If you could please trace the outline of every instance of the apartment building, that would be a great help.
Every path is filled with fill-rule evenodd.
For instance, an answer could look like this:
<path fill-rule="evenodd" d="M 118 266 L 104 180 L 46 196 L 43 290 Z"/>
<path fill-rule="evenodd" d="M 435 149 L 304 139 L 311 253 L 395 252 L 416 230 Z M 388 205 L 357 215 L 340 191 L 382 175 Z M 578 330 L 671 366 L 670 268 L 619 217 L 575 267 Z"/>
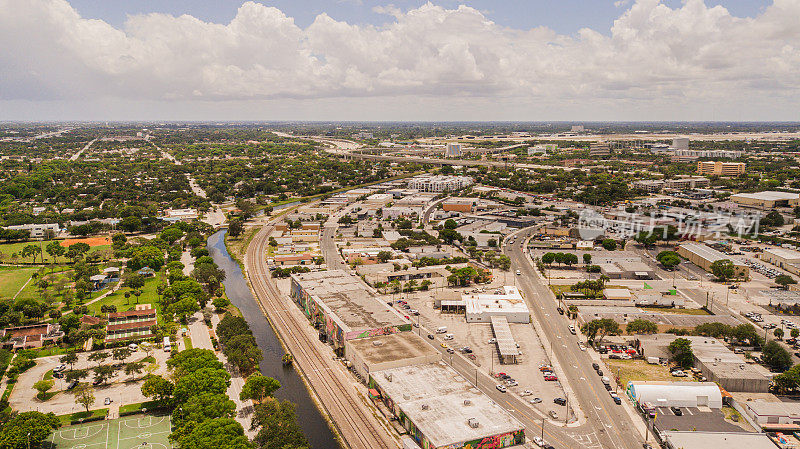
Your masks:
<path fill-rule="evenodd" d="M 698 161 L 697 166 L 697 171 L 698 175 L 736 176 L 744 174 L 746 164 L 742 162 L 703 161 Z"/>

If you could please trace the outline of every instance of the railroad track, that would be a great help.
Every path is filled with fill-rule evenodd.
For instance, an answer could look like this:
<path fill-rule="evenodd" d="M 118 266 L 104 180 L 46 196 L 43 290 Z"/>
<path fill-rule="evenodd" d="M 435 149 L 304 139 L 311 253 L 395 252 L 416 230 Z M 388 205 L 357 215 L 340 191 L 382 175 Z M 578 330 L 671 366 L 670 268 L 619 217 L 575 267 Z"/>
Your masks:
<path fill-rule="evenodd" d="M 266 253 L 267 237 L 273 227 L 268 225 L 260 230 L 247 250 L 246 264 L 249 268 L 250 280 L 261 308 L 270 319 L 292 354 L 296 364 L 309 382 L 317 392 L 320 402 L 332 420 L 347 447 L 351 449 L 396 449 L 396 445 L 390 445 L 386 440 L 389 436 L 359 399 L 352 386 L 348 385 L 339 378 L 333 368 L 329 367 L 331 359 L 318 348 L 318 344 L 303 331 L 309 324 L 307 320 L 300 320 L 286 309 L 279 290 L 270 280 L 270 274 L 262 258 Z"/>

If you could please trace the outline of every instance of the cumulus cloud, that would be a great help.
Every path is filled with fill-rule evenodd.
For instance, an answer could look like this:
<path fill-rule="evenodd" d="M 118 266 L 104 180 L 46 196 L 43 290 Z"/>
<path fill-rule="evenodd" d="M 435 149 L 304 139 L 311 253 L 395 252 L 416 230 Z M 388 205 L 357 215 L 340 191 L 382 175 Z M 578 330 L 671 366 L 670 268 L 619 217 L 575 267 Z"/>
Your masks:
<path fill-rule="evenodd" d="M 350 24 L 322 14 L 304 29 L 278 9 L 246 1 L 229 24 L 208 23 L 188 15 L 149 14 L 132 16 L 120 30 L 103 21 L 83 18 L 64 0 L 0 0 L 0 100 L 41 100 L 87 98 L 126 98 L 156 100 L 196 100 L 311 99 L 349 97 L 509 98 L 546 102 L 600 99 L 650 102 L 680 100 L 708 101 L 764 95 L 796 98 L 800 87 L 800 0 L 777 0 L 755 18 L 736 18 L 721 6 L 707 7 L 702 0 L 686 0 L 680 8 L 671 8 L 656 0 L 638 0 L 621 13 L 609 32 L 583 29 L 574 35 L 561 35 L 548 28 L 514 29 L 499 25 L 469 6 L 448 9 L 429 3 L 406 12 L 389 6 L 375 11 L 387 14 L 389 22 L 380 26 Z"/>

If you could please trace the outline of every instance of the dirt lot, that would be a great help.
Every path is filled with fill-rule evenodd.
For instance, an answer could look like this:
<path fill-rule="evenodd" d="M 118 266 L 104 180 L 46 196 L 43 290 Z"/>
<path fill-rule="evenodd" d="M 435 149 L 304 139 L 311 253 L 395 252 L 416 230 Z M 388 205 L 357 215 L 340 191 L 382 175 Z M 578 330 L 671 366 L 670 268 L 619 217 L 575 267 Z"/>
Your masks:
<path fill-rule="evenodd" d="M 629 381 L 694 381 L 695 379 L 690 376 L 682 378 L 672 377 L 669 370 L 666 366 L 650 364 L 645 361 L 640 359 L 632 360 L 606 359 L 605 362 L 612 372 L 611 374 L 615 376 L 619 375 L 621 387 L 625 387 Z"/>
<path fill-rule="evenodd" d="M 79 238 L 67 239 L 60 241 L 60 245 L 64 247 L 68 247 L 71 245 L 78 243 L 85 243 L 92 247 L 97 246 L 110 245 L 111 241 L 109 237 L 99 237 Z"/>

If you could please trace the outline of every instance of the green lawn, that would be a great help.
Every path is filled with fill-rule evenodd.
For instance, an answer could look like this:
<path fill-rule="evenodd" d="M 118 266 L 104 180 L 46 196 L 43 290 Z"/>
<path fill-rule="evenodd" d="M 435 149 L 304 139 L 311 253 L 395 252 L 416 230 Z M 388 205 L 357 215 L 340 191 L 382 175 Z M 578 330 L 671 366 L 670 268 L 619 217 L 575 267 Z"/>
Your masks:
<path fill-rule="evenodd" d="M 36 268 L 25 268 L 3 267 L 0 270 L 0 298 L 12 298 L 19 290 L 37 270 Z"/>
<path fill-rule="evenodd" d="M 128 310 L 137 304 L 136 296 L 132 295 L 126 300 L 124 293 L 131 290 L 127 288 L 121 288 L 97 302 L 88 305 L 89 314 L 95 315 L 100 313 L 101 305 L 115 305 L 118 311 Z M 156 308 L 159 316 L 159 321 L 161 320 L 160 316 L 161 312 L 158 300 L 157 287 L 161 279 L 161 274 L 156 272 L 156 276 L 146 279 L 144 287 L 142 289 L 142 294 L 138 300 L 139 304 L 150 303 Z M 105 289 L 92 295 L 95 297 L 105 292 Z"/>
<path fill-rule="evenodd" d="M 52 257 L 47 253 L 45 248 L 49 242 L 39 241 L 30 241 L 32 242 L 12 243 L 0 244 L 0 261 L 7 263 L 34 263 L 33 258 L 29 256 L 24 258 L 20 256 L 17 259 L 11 258 L 14 253 L 20 254 L 23 248 L 29 245 L 36 245 L 41 246 L 44 263 L 49 264 L 53 262 Z M 110 245 L 95 246 L 90 248 L 89 254 L 111 248 Z M 62 256 L 58 258 L 57 263 L 64 263 L 69 260 Z M 42 263 L 42 257 L 37 254 L 35 263 Z"/>

